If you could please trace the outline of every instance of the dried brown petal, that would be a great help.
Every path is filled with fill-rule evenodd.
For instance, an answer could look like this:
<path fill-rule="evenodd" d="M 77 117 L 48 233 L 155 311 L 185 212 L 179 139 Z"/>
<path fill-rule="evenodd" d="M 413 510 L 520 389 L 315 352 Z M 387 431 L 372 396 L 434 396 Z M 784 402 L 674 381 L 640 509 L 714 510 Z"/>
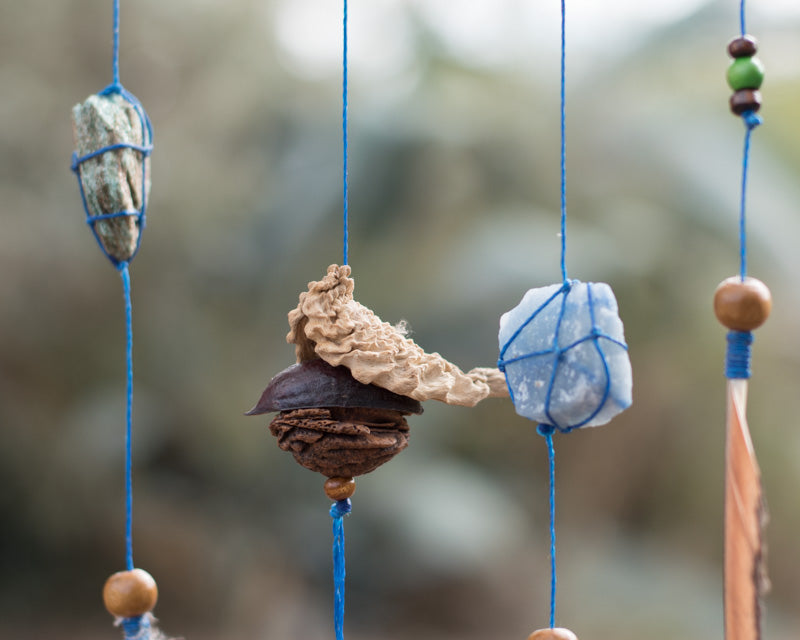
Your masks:
<path fill-rule="evenodd" d="M 410 398 L 396 394 L 378 386 L 361 383 L 354 379 L 347 368 L 343 366 L 333 366 L 320 359 L 315 359 L 288 367 L 273 378 L 265 390 L 256 406 L 245 415 L 257 415 L 277 411 L 323 407 L 355 407 L 393 410 L 405 414 L 419 414 L 423 411 L 419 402 Z"/>

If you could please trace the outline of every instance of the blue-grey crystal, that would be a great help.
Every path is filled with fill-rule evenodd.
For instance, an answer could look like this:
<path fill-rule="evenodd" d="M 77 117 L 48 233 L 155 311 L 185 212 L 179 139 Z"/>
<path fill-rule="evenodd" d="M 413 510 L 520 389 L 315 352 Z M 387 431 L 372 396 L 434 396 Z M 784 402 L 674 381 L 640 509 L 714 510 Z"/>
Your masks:
<path fill-rule="evenodd" d="M 507 380 L 517 413 L 540 423 L 553 425 L 561 429 L 603 425 L 632 403 L 632 373 L 616 299 L 609 285 L 602 283 L 582 283 L 572 280 L 568 288 L 559 285 L 530 289 L 518 305 L 500 318 L 499 343 Z"/>

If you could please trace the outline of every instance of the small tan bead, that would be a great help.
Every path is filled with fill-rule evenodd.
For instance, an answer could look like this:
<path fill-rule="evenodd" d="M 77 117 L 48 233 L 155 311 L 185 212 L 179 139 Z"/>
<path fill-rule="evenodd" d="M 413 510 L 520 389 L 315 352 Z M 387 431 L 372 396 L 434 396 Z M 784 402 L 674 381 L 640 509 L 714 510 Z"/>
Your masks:
<path fill-rule="evenodd" d="M 152 610 L 156 603 L 158 596 L 157 586 L 151 575 L 142 569 L 134 569 L 116 573 L 109 577 L 104 586 L 103 593 L 104 604 L 109 612 L 115 616 L 126 618 L 142 615 Z"/>
<path fill-rule="evenodd" d="M 351 477 L 346 478 L 342 477 L 334 477 L 326 480 L 324 487 L 326 495 L 332 500 L 337 501 L 350 498 L 355 492 L 356 487 L 354 479 Z"/>
<path fill-rule="evenodd" d="M 570 630 L 563 628 L 548 628 L 546 629 L 541 629 L 534 632 L 529 636 L 528 640 L 578 640 L 576 635 Z"/>
<path fill-rule="evenodd" d="M 750 331 L 762 325 L 770 314 L 772 302 L 770 291 L 763 282 L 754 278 L 746 277 L 743 282 L 740 277 L 735 276 L 725 280 L 718 286 L 714 296 L 714 311 L 720 323 L 732 330 L 741 331 Z"/>

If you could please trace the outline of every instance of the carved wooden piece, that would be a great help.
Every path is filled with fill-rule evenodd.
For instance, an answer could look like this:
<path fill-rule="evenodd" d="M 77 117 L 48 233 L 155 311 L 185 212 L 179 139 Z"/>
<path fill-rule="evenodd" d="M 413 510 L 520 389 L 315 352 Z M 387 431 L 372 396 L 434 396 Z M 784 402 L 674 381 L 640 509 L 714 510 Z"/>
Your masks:
<path fill-rule="evenodd" d="M 109 151 L 83 162 L 78 169 L 89 213 L 93 216 L 122 212 L 138 212 L 150 191 L 150 159 L 137 150 L 125 148 Z M 151 144 L 143 113 L 121 95 L 90 95 L 86 101 L 72 108 L 73 134 L 77 155 L 81 157 L 108 146 L 124 143 L 146 146 Z M 135 254 L 141 230 L 137 216 L 123 216 L 95 222 L 95 230 L 106 252 L 117 261 L 128 261 Z M 143 186 L 142 174 L 144 170 L 146 179 Z"/>
<path fill-rule="evenodd" d="M 766 516 L 759 470 L 746 420 L 747 381 L 743 379 L 728 380 L 728 401 L 725 490 L 725 548 L 724 573 L 725 640 L 761 640 L 762 599 L 768 588 L 765 565 L 765 545 L 763 539 Z"/>

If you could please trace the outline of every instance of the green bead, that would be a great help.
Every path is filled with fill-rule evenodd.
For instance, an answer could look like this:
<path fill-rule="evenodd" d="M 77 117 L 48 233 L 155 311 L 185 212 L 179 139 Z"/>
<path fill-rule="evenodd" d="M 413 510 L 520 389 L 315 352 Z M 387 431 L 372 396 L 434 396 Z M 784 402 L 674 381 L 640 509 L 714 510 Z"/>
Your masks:
<path fill-rule="evenodd" d="M 764 70 L 763 66 L 758 58 L 752 57 L 742 57 L 734 60 L 729 67 L 727 73 L 727 79 L 730 86 L 734 91 L 745 89 L 758 89 L 762 84 L 764 77 Z"/>

